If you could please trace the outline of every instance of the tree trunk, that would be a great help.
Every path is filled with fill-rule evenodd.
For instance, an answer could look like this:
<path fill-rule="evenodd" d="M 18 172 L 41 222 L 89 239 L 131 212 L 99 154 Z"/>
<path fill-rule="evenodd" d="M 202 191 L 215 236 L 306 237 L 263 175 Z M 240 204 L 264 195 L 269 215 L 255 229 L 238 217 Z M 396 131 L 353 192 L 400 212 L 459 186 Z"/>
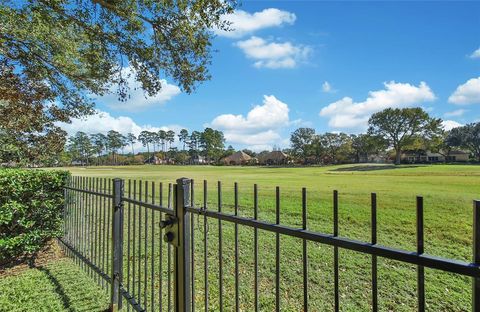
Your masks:
<path fill-rule="evenodd" d="M 395 164 L 398 165 L 401 163 L 401 149 L 396 149 L 396 151 Z"/>

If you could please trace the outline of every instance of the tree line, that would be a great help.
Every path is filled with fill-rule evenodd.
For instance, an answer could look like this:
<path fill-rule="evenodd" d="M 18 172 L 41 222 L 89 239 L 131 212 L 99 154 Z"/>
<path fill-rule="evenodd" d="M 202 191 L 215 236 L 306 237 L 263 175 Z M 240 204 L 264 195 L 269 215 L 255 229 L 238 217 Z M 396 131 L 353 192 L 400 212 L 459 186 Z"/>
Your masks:
<path fill-rule="evenodd" d="M 432 117 L 421 108 L 413 108 L 395 109 L 389 108 L 372 115 L 369 119 L 367 132 L 359 134 L 333 133 L 329 132 L 322 134 L 317 134 L 313 128 L 299 128 L 292 133 L 290 139 L 291 147 L 288 151 L 300 161 L 306 164 L 310 163 L 319 164 L 334 164 L 352 162 L 358 162 L 368 159 L 368 155 L 385 155 L 389 158 L 390 154 L 395 164 L 400 164 L 402 152 L 409 151 L 416 153 L 427 151 L 438 153 L 447 158 L 454 149 L 466 150 L 476 161 L 480 161 L 480 123 L 474 123 L 455 128 L 449 131 L 444 130 L 441 119 Z"/>
<path fill-rule="evenodd" d="M 137 135 L 131 133 L 123 134 L 115 130 L 111 130 L 106 133 L 101 133 L 89 134 L 80 131 L 69 138 L 66 146 L 65 153 L 70 162 L 78 163 L 87 165 L 92 164 L 130 164 L 132 160 L 122 156 L 127 155 L 131 157 L 135 157 L 135 145 L 138 141 L 146 148 L 146 152 L 136 154 L 144 156 L 132 161 L 138 163 L 142 163 L 154 156 L 161 156 L 162 158 L 173 159 L 178 163 L 185 163 L 188 157 L 197 156 L 202 156 L 211 161 L 216 161 L 225 154 L 225 140 L 223 132 L 211 128 L 207 128 L 202 131 L 192 131 L 191 133 L 186 129 L 181 129 L 177 135 L 174 130 L 143 131 Z M 173 145 L 177 137 L 182 146 L 181 150 Z"/>
<path fill-rule="evenodd" d="M 137 135 L 130 133 L 123 134 L 114 130 L 103 133 L 88 134 L 80 131 L 65 140 L 62 139 L 62 130 L 52 126 L 51 131 L 46 131 L 33 137 L 21 136 L 19 132 L 0 132 L 0 140 L 3 144 L 0 153 L 1 163 L 12 161 L 22 165 L 33 165 L 50 166 L 75 164 L 94 165 L 116 165 L 141 164 L 156 157 L 168 163 L 185 164 L 193 157 L 202 157 L 205 163 L 216 163 L 222 158 L 236 152 L 231 146 L 225 147 L 224 132 L 210 128 L 190 132 L 186 129 L 181 129 L 178 133 L 172 130 L 143 131 Z M 368 121 L 368 131 L 358 134 L 336 133 L 332 132 L 318 133 L 312 128 L 298 128 L 290 135 L 290 147 L 282 150 L 290 156 L 292 162 L 300 164 L 335 164 L 371 161 L 375 156 L 377 161 L 393 160 L 397 164 L 401 162 L 401 154 L 406 151 L 419 155 L 428 150 L 442 155 L 447 159 L 453 150 L 461 150 L 470 154 L 472 160 L 480 161 L 480 123 L 471 123 L 445 132 L 441 119 L 432 117 L 421 108 L 412 108 L 396 109 L 388 108 L 371 116 Z M 253 157 L 264 154 L 268 151 L 257 153 L 247 149 L 242 150 Z M 139 143 L 144 147 L 141 151 L 135 150 Z"/>

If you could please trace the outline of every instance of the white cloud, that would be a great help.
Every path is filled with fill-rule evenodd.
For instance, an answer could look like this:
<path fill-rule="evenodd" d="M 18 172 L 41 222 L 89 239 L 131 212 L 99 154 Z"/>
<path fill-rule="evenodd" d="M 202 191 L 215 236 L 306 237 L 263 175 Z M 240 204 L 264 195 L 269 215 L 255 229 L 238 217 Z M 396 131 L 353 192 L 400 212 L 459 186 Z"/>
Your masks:
<path fill-rule="evenodd" d="M 443 115 L 446 117 L 458 117 L 464 115 L 467 110 L 463 109 L 457 109 L 459 110 L 455 110 L 450 112 L 447 112 Z"/>
<path fill-rule="evenodd" d="M 329 126 L 334 128 L 365 129 L 369 118 L 371 114 L 387 108 L 394 108 L 407 107 L 425 102 L 429 102 L 435 100 L 435 96 L 431 89 L 425 82 L 421 82 L 418 86 L 412 85 L 408 83 L 398 83 L 391 81 L 384 84 L 385 90 L 370 91 L 367 99 L 362 102 L 355 102 L 349 97 L 345 97 L 322 108 L 319 114 L 320 116 L 329 118 Z"/>
<path fill-rule="evenodd" d="M 273 144 L 279 144 L 281 140 L 280 130 L 285 127 L 290 125 L 289 116 L 289 110 L 288 105 L 282 102 L 272 95 L 269 96 L 265 95 L 262 105 L 258 105 L 251 109 L 246 116 L 242 115 L 225 114 L 217 116 L 208 126 L 215 128 L 224 132 L 226 140 L 229 143 L 246 145 L 250 148 L 257 150 L 262 149 Z"/>
<path fill-rule="evenodd" d="M 220 36 L 235 38 L 239 38 L 243 36 L 265 28 L 279 27 L 285 24 L 292 25 L 296 19 L 296 14 L 274 8 L 267 8 L 260 12 L 256 12 L 252 14 L 242 10 L 237 10 L 232 14 L 228 14 L 222 17 L 222 20 L 230 23 L 229 27 L 231 31 L 215 30 L 215 33 Z"/>
<path fill-rule="evenodd" d="M 451 103 L 460 105 L 473 104 L 480 104 L 480 77 L 476 78 L 473 78 L 461 85 L 459 85 L 452 95 L 449 97 L 448 101 Z"/>
<path fill-rule="evenodd" d="M 259 37 L 253 36 L 251 38 L 246 40 L 237 42 L 235 45 L 241 49 L 247 57 L 255 61 L 254 66 L 261 69 L 262 67 L 274 69 L 279 68 L 293 68 L 297 66 L 298 62 L 305 61 L 311 52 L 311 47 L 300 45 L 295 45 L 289 41 L 281 43 L 275 42 L 269 42 Z"/>
<path fill-rule="evenodd" d="M 77 119 L 72 119 L 72 123 L 59 123 L 59 125 L 67 132 L 69 136 L 74 135 L 76 132 L 81 131 L 88 134 L 101 133 L 106 133 L 111 130 L 117 131 L 125 135 L 132 132 L 137 137 L 143 130 L 155 132 L 162 130 L 166 130 L 164 131 L 172 130 L 178 133 L 183 127 L 179 125 L 170 125 L 158 127 L 147 125 L 139 125 L 129 117 L 124 116 L 114 117 L 107 112 L 98 111 L 95 115 Z M 141 144 L 137 142 L 136 149 L 140 148 Z"/>
<path fill-rule="evenodd" d="M 331 85 L 328 81 L 325 81 L 322 85 L 322 91 L 325 93 L 334 93 L 338 90 L 334 90 Z"/>
<path fill-rule="evenodd" d="M 130 88 L 129 93 L 129 98 L 124 102 L 118 100 L 115 87 L 110 90 L 110 93 L 95 99 L 96 102 L 105 104 L 111 108 L 116 110 L 133 111 L 140 111 L 152 106 L 157 105 L 159 106 L 164 104 L 182 92 L 178 86 L 168 83 L 165 79 L 161 79 L 162 90 L 154 96 L 150 97 L 143 91 L 140 83 L 136 81 L 133 71 L 130 67 L 122 69 L 122 74 L 126 79 Z"/>
<path fill-rule="evenodd" d="M 472 53 L 470 56 L 470 58 L 475 59 L 480 59 L 480 48 L 479 48 L 473 52 Z"/>
<path fill-rule="evenodd" d="M 463 124 L 461 124 L 453 120 L 445 120 L 441 122 L 443 127 L 446 131 L 452 130 L 451 129 L 463 126 Z"/>
<path fill-rule="evenodd" d="M 246 148 L 253 151 L 259 153 L 257 152 L 268 151 L 272 151 L 274 147 L 275 146 L 269 145 L 253 145 L 251 146 L 246 146 Z"/>

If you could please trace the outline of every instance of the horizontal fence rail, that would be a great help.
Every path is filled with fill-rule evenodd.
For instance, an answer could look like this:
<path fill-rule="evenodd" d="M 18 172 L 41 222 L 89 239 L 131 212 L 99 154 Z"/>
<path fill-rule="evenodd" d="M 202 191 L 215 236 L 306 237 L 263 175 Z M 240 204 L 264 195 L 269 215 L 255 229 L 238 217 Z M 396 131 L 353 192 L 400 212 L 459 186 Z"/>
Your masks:
<path fill-rule="evenodd" d="M 253 186 L 252 204 L 248 206 L 251 215 L 240 215 L 240 195 L 238 183 L 234 183 L 228 198 L 232 203 L 226 204 L 222 182 L 210 189 L 206 180 L 201 185 L 200 199 L 196 198 L 195 181 L 184 178 L 168 184 L 131 180 L 72 177 L 65 188 L 64 233 L 59 239 L 67 253 L 73 258 L 103 287 L 110 292 L 112 310 L 124 309 L 135 311 L 280 311 L 284 302 L 282 281 L 287 277 L 281 274 L 291 267 L 283 252 L 281 241 L 286 238 L 298 240 L 300 253 L 299 282 L 301 293 L 295 306 L 302 311 L 317 311 L 319 307 L 311 304 L 317 294 L 310 288 L 318 281 L 312 277 L 318 260 L 309 253 L 318 245 L 332 247 L 333 294 L 330 306 L 333 311 L 342 311 L 341 281 L 341 250 L 352 251 L 369 257 L 370 274 L 369 281 L 371 311 L 379 311 L 379 282 L 379 257 L 416 266 L 416 304 L 418 311 L 426 311 L 425 268 L 434 269 L 470 278 L 472 282 L 472 311 L 480 311 L 480 201 L 473 201 L 473 258 L 472 263 L 425 254 L 424 200 L 420 195 L 416 199 L 416 251 L 410 251 L 378 244 L 377 229 L 377 195 L 372 193 L 370 199 L 370 240 L 366 242 L 341 236 L 339 229 L 339 192 L 332 191 L 332 209 L 333 221 L 331 234 L 311 230 L 307 199 L 307 188 L 302 188 L 298 204 L 299 226 L 284 225 L 282 215 L 281 189 L 276 186 L 273 201 L 273 220 L 267 221 L 259 219 L 259 193 L 257 185 Z M 267 306 L 260 296 L 265 296 L 260 267 L 266 263 L 272 267 L 272 300 Z M 262 250 L 262 237 L 274 234 L 272 249 Z M 246 253 L 251 255 L 248 271 L 240 260 Z M 266 252 L 271 262 L 260 256 Z M 210 201 L 211 192 L 217 195 Z"/>

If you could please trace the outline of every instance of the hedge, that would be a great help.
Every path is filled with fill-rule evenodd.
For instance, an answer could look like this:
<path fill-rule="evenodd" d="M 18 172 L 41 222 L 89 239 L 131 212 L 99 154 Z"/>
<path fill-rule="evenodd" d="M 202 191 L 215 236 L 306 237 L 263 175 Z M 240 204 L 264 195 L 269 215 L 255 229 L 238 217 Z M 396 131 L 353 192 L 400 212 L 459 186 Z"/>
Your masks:
<path fill-rule="evenodd" d="M 66 171 L 53 171 L 18 169 L 0 169 L 0 264 L 4 264 L 20 257 L 31 256 L 42 248 L 47 241 L 61 233 L 63 202 L 63 187 L 70 174 Z"/>

